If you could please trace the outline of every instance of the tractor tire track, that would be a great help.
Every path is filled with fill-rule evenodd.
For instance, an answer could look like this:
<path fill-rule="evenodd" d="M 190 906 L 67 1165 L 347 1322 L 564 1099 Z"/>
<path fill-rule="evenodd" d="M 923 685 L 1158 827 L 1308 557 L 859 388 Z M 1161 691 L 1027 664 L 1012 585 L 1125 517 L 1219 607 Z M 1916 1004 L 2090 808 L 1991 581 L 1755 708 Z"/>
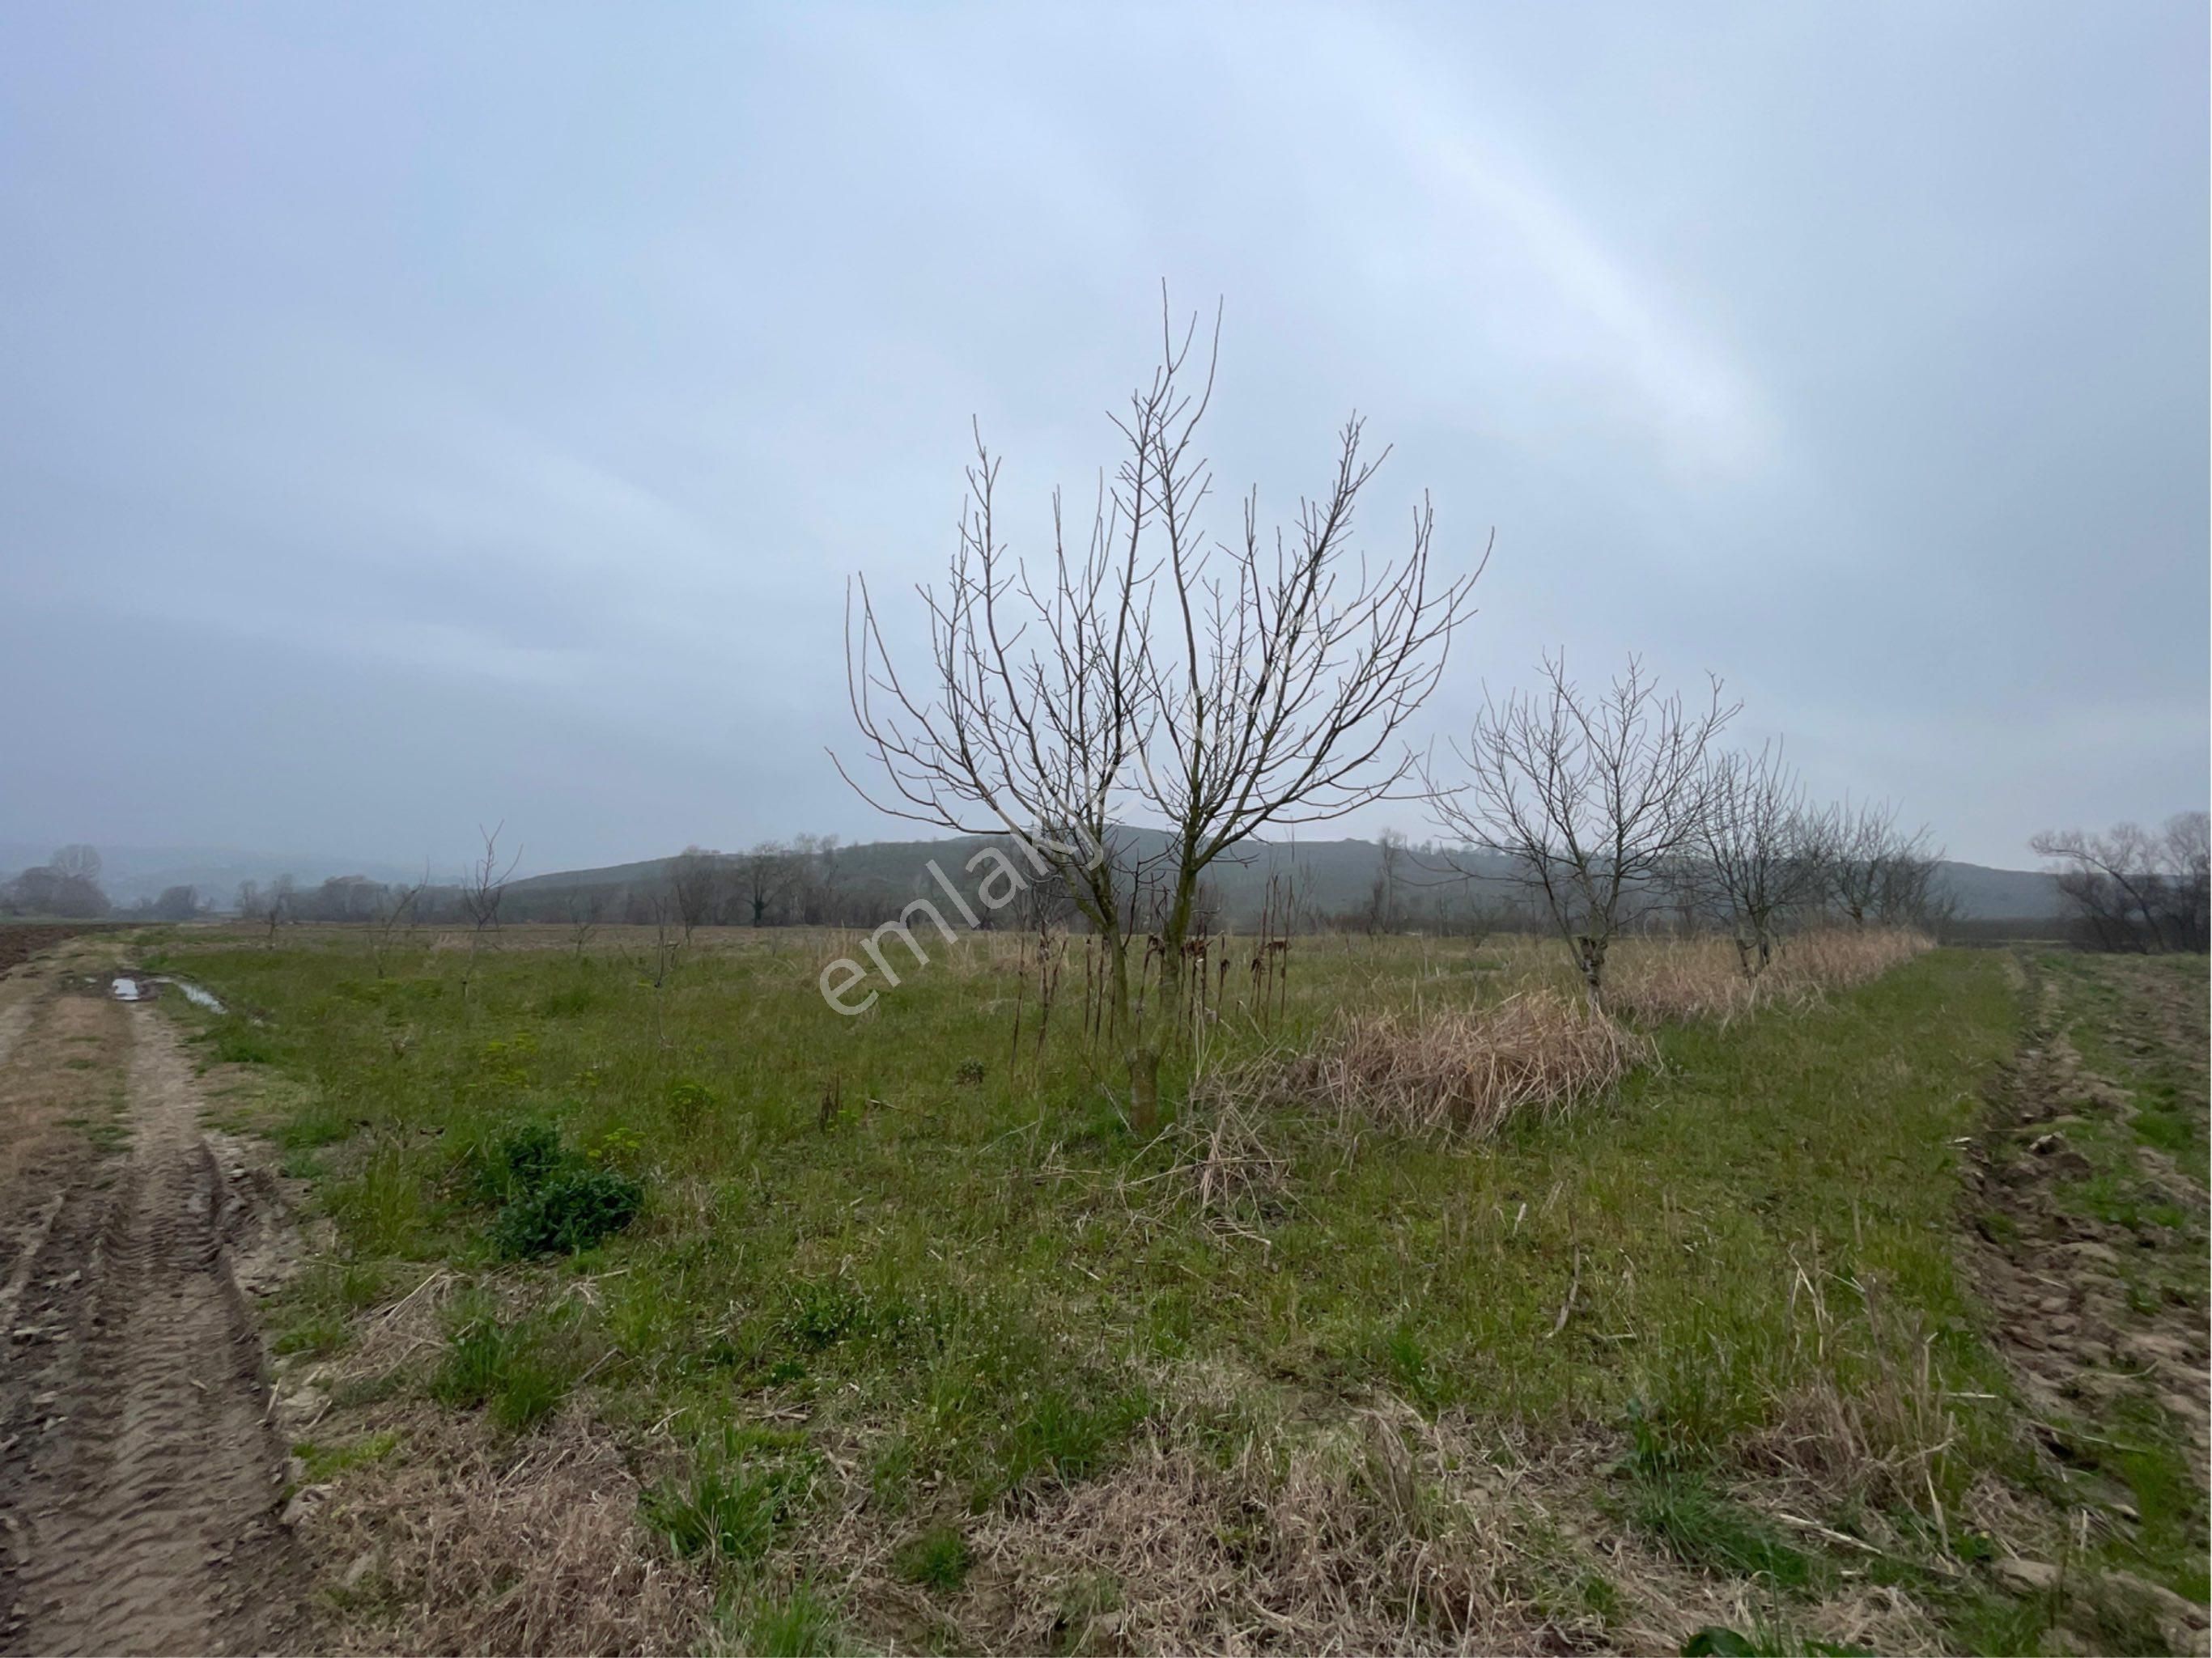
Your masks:
<path fill-rule="evenodd" d="M 97 1009 L 111 1024 L 127 1101 L 128 1152 L 103 1159 L 88 1142 L 64 1164 L 40 1170 L 48 1192 L 3 1280 L 12 1297 L 0 1371 L 0 1652 L 240 1652 L 298 1645 L 302 1578 L 288 1533 L 277 1520 L 285 1458 L 268 1420 L 260 1344 L 231 1274 L 223 1233 L 238 1207 L 200 1132 L 195 1078 L 168 1023 L 152 1005 Z M 19 1045 L 11 1072 L 40 1061 L 35 1027 Z M 88 998 L 58 994 L 40 1010 L 65 1009 Z"/>

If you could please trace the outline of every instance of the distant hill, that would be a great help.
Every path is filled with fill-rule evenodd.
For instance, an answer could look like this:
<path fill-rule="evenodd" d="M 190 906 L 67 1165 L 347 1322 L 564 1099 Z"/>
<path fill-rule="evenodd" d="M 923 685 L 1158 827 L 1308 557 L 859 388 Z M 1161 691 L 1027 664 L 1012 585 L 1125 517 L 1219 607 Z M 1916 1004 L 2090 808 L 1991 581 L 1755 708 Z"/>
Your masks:
<path fill-rule="evenodd" d="M 2065 911 L 2054 876 L 2045 872 L 2002 869 L 1948 860 L 1939 867 L 1944 892 L 1956 901 L 1961 919 L 1978 920 L 2048 920 L 2058 918 Z"/>
<path fill-rule="evenodd" d="M 1207 877 L 1231 925 L 1247 926 L 1257 917 L 1273 878 L 1292 883 L 1301 916 L 1337 917 L 1355 913 L 1368 902 L 1383 867 L 1379 844 L 1359 838 L 1248 843 L 1236 861 L 1218 863 Z M 887 899 L 940 895 L 927 870 L 933 860 L 963 889 L 973 889 L 963 866 L 988 842 L 978 836 L 865 843 L 838 847 L 835 854 L 839 889 Z M 1408 926 L 1437 913 L 1437 906 L 1462 909 L 1470 901 L 1510 903 L 1516 892 L 1505 860 L 1485 854 L 1458 853 L 1452 861 L 1474 876 L 1472 882 L 1454 872 L 1437 850 L 1414 847 L 1402 855 L 1398 911 Z M 2028 922 L 2055 919 L 2062 908 L 2052 876 L 1947 860 L 1938 870 L 1941 890 L 1956 902 L 1961 920 Z M 656 859 L 603 867 L 542 874 L 509 887 L 510 914 L 557 917 L 573 891 L 608 895 L 665 884 L 672 859 Z M 1164 840 L 1158 831 L 1130 831 L 1139 851 L 1152 852 Z"/>

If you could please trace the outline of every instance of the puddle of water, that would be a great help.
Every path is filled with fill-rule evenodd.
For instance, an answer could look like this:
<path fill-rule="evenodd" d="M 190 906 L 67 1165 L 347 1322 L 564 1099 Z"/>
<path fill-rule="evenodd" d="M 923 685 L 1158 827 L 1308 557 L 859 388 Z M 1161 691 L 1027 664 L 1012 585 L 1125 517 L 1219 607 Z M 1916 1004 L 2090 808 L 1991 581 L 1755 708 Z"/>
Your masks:
<path fill-rule="evenodd" d="M 118 977 L 112 981 L 112 993 L 117 999 L 128 1002 L 136 1002 L 142 998 L 137 981 L 126 977 Z"/>
<path fill-rule="evenodd" d="M 173 985 L 181 992 L 189 1001 L 208 1011 L 219 1015 L 225 1011 L 224 1005 L 217 997 L 203 987 L 190 981 L 173 978 L 164 978 L 161 982 Z"/>

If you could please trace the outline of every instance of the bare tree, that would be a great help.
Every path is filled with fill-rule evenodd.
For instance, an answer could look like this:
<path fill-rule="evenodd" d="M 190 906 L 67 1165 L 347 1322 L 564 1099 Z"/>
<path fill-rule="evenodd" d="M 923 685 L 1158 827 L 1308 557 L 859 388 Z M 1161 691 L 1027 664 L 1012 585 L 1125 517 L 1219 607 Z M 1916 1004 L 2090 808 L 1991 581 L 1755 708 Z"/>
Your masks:
<path fill-rule="evenodd" d="M 1662 696 L 1635 657 L 1602 693 L 1587 693 L 1568 678 L 1564 657 L 1545 659 L 1543 689 L 1486 702 L 1458 760 L 1470 774 L 1462 784 L 1431 786 L 1432 811 L 1439 829 L 1464 843 L 1508 857 L 1524 886 L 1540 899 L 1573 955 L 1591 1005 L 1602 1011 L 1605 963 L 1611 944 L 1662 871 L 1694 841 L 1701 823 L 1703 768 L 1710 745 L 1741 706 L 1724 703 L 1717 677 L 1703 708 L 1686 708 L 1679 695 Z"/>
<path fill-rule="evenodd" d="M 1925 829 L 1899 842 L 1886 862 L 1882 884 L 1876 897 L 1875 914 L 1882 924 L 1938 931 L 1955 916 L 1959 908 L 1955 896 L 1946 890 L 1941 876 L 1946 848 L 1931 843 Z"/>
<path fill-rule="evenodd" d="M 429 883 L 427 866 L 422 880 L 404 885 L 380 887 L 374 914 L 372 957 L 374 971 L 380 979 L 385 975 L 390 955 L 402 931 L 411 932 L 417 907 Z"/>
<path fill-rule="evenodd" d="M 723 853 L 694 845 L 670 862 L 666 878 L 675 920 L 680 926 L 684 942 L 688 945 L 696 927 L 711 919 L 724 886 L 727 864 Z"/>
<path fill-rule="evenodd" d="M 1908 833 L 1899 828 L 1897 807 L 1887 802 L 1853 804 L 1847 799 L 1812 820 L 1808 829 L 1808 853 L 1819 869 L 1824 901 L 1858 926 L 1873 920 L 1898 925 L 1928 925 L 1941 920 L 1949 908 L 1936 888 L 1942 851 L 1932 845 L 1925 826 Z"/>
<path fill-rule="evenodd" d="M 1370 934 L 1395 931 L 1399 922 L 1401 906 L 1401 888 L 1405 878 L 1407 840 L 1399 830 L 1385 828 L 1378 836 L 1378 869 L 1370 889 L 1364 922 Z"/>
<path fill-rule="evenodd" d="M 1683 861 L 1711 890 L 1729 919 L 1743 974 L 1753 978 L 1770 963 L 1779 925 L 1794 909 L 1817 898 L 1824 869 L 1818 852 L 1820 839 L 1807 811 L 1803 785 L 1777 743 L 1752 752 L 1728 752 L 1710 760 L 1702 785 L 1703 804 L 1693 857 Z"/>
<path fill-rule="evenodd" d="M 769 910 L 789 892 L 799 878 L 798 856 L 792 849 L 773 841 L 763 841 L 734 859 L 733 866 L 737 893 L 749 924 L 757 929 L 765 925 Z"/>
<path fill-rule="evenodd" d="M 827 924 L 837 920 L 840 892 L 839 844 L 837 836 L 800 834 L 792 841 L 793 907 L 799 921 L 810 925 Z"/>
<path fill-rule="evenodd" d="M 1906 840 L 1897 828 L 1897 808 L 1888 802 L 1852 804 L 1848 799 L 1830 811 L 1820 832 L 1821 858 L 1829 902 L 1855 925 L 1862 925 L 1878 914 L 1881 895 L 1889 879 L 1889 867 Z"/>
<path fill-rule="evenodd" d="M 266 890 L 251 879 L 240 884 L 234 902 L 240 918 L 262 923 L 264 928 L 264 944 L 272 950 L 276 929 L 290 913 L 295 895 L 294 878 L 288 873 L 278 877 Z"/>
<path fill-rule="evenodd" d="M 504 826 L 503 822 L 487 832 L 479 826 L 483 852 L 465 872 L 459 892 L 459 908 L 471 926 L 469 955 L 462 977 L 462 999 L 466 1001 L 484 933 L 496 926 L 506 890 L 522 854 L 520 848 L 502 864 L 496 843 Z"/>
<path fill-rule="evenodd" d="M 2089 940 L 2101 949 L 2203 951 L 2207 948 L 2208 848 L 2212 848 L 2212 816 L 2194 811 L 2176 815 L 2155 833 L 2126 822 L 2100 835 L 2073 830 L 2038 835 L 2031 844 L 2035 853 L 2058 864 L 2058 888 Z"/>
<path fill-rule="evenodd" d="M 599 923 L 605 907 L 605 894 L 599 888 L 574 888 L 567 895 L 566 909 L 571 929 L 571 939 L 575 954 L 580 957 Z"/>
<path fill-rule="evenodd" d="M 2200 810 L 2180 813 L 2169 819 L 2161 832 L 2162 850 L 2170 879 L 2168 914 L 2175 929 L 2176 946 L 2202 953 L 2212 946 L 2212 815 Z"/>
<path fill-rule="evenodd" d="M 101 866 L 99 853 L 88 846 L 73 845 L 59 848 L 47 865 L 24 870 L 6 888 L 3 895 L 9 908 L 18 913 L 76 918 L 96 917 L 108 913 L 111 904 L 98 879 Z"/>
<path fill-rule="evenodd" d="M 888 788 L 860 793 L 881 810 L 969 834 L 1012 833 L 1041 873 L 1057 879 L 1104 945 L 1109 1019 L 1127 1046 L 1134 1125 L 1147 1132 L 1155 1121 L 1158 1043 L 1134 1018 L 1127 957 L 1137 871 L 1127 839 L 1115 833 L 1126 817 L 1152 814 L 1167 825 L 1166 847 L 1156 859 L 1166 977 L 1179 976 L 1201 881 L 1211 864 L 1265 828 L 1340 817 L 1390 793 L 1411 764 L 1389 750 L 1437 680 L 1453 628 L 1468 612 L 1474 573 L 1432 588 L 1429 574 L 1432 518 L 1425 501 L 1413 517 L 1411 550 L 1402 562 L 1368 563 L 1353 544 L 1354 507 L 1381 459 L 1364 460 L 1358 416 L 1340 428 L 1329 483 L 1287 531 L 1263 532 L 1255 496 L 1246 497 L 1237 542 L 1212 542 L 1200 524 L 1211 475 L 1194 443 L 1213 390 L 1219 325 L 1203 364 L 1193 357 L 1195 324 L 1177 341 L 1164 308 L 1160 363 L 1115 421 L 1122 454 L 1110 483 L 1102 480 L 1087 536 L 1072 546 L 1056 491 L 1049 555 L 1034 566 L 1008 554 L 996 513 L 1000 465 L 980 437 L 946 590 L 921 590 L 932 644 L 928 674 L 909 683 L 896 672 L 866 583 L 848 622 L 848 672 L 856 723 Z"/>
<path fill-rule="evenodd" d="M 58 848 L 47 865 L 64 878 L 95 884 L 99 881 L 103 867 L 101 857 L 95 848 L 88 844 L 76 843 Z"/>

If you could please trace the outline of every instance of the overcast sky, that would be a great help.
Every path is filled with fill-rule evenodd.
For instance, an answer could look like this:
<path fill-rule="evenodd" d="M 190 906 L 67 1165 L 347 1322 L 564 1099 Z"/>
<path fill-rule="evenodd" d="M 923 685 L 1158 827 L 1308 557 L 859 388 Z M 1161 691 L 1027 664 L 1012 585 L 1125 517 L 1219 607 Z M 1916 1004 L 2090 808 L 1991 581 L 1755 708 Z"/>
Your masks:
<path fill-rule="evenodd" d="M 2203 5 L 1528 6 L 1418 10 L 275 6 L 200 9 L 165 3 L 0 9 L 0 839 L 281 847 L 400 862 L 459 859 L 477 821 L 505 819 L 534 871 L 813 831 L 902 835 L 850 795 L 823 753 L 851 747 L 841 635 L 848 573 L 893 590 L 943 570 L 973 415 L 1000 451 L 1021 546 L 1056 481 L 1081 495 L 1112 449 L 1104 410 L 1148 371 L 1164 277 L 1181 306 L 1227 308 L 1211 451 L 1231 498 L 1249 483 L 1277 510 L 1322 483 L 1333 428 L 1355 405 L 1395 447 L 1364 521 L 1375 552 L 1401 552 L 1411 503 L 1432 491 L 1443 564 L 1498 548 L 1425 730 L 1461 729 L 1480 689 L 1523 683 L 1547 647 L 1595 675 L 1634 648 L 1668 677 L 1719 671 L 1745 700 L 1744 736 L 1783 732 L 1816 787 L 1894 797 L 1961 857 L 2025 866 L 2033 831 L 2203 806 L 2208 791 L 2208 46 Z"/>

